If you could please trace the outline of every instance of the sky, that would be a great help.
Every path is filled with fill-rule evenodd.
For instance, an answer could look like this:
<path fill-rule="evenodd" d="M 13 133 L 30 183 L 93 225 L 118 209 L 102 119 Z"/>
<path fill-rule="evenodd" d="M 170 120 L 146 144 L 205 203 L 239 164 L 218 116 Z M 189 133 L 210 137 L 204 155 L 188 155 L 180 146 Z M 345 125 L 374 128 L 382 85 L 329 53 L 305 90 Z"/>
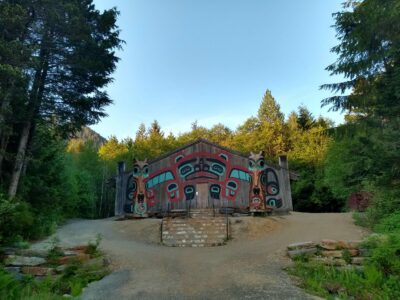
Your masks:
<path fill-rule="evenodd" d="M 121 59 L 113 76 L 115 81 L 105 88 L 115 103 L 105 109 L 108 115 L 92 128 L 105 137 L 114 135 L 119 138 L 134 137 L 141 122 L 148 126 L 156 119 L 166 134 L 170 132 L 177 134 L 190 130 L 192 122 L 209 128 L 219 122 L 234 130 L 248 118 L 256 114 L 265 91 L 269 89 L 286 116 L 301 105 L 306 105 L 315 117 L 325 116 L 340 124 L 344 116 L 336 112 L 328 112 L 328 107 L 321 108 L 321 101 L 331 93 L 319 89 L 321 84 L 340 81 L 341 77 L 331 77 L 325 68 L 338 58 L 329 50 L 339 42 L 335 36 L 333 13 L 341 10 L 341 0 L 181 0 L 93 0 L 99 10 L 116 7 L 120 12 L 117 23 L 121 31 L 120 37 L 126 42 L 118 55 Z"/>

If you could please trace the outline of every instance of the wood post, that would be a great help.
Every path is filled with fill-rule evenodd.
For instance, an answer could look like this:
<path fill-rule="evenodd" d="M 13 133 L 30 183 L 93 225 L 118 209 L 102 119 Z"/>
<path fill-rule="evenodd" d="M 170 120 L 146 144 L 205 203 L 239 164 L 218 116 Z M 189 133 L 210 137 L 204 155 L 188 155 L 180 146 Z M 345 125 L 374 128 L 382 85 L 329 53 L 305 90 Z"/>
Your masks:
<path fill-rule="evenodd" d="M 125 169 L 125 164 L 123 161 L 119 161 L 117 167 L 116 184 L 116 188 L 115 209 L 115 216 L 119 216 L 123 214 L 124 212 L 123 208 L 124 204 L 123 180 Z"/>
<path fill-rule="evenodd" d="M 281 185 L 283 188 L 283 194 L 285 206 L 284 208 L 288 211 L 293 211 L 293 206 L 291 193 L 290 180 L 289 168 L 288 164 L 288 160 L 286 155 L 280 155 L 279 158 L 279 165 L 281 168 L 283 183 L 282 181 Z"/>

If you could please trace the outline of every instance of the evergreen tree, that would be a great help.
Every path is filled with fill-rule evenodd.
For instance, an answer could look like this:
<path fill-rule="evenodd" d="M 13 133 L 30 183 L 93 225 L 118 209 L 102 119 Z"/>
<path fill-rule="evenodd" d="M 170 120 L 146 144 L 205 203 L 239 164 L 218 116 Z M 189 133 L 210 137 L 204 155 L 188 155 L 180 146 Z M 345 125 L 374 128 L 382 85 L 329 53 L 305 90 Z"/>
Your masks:
<path fill-rule="evenodd" d="M 112 80 L 111 75 L 115 68 L 118 59 L 113 51 L 121 45 L 121 41 L 118 37 L 119 32 L 115 23 L 118 12 L 114 9 L 108 10 L 101 13 L 96 9 L 90 0 L 58 1 L 35 1 L 21 0 L 19 1 L 3 1 L 9 5 L 21 7 L 30 18 L 16 40 L 21 39 L 22 43 L 28 45 L 33 49 L 27 62 L 19 66 L 27 76 L 28 83 L 26 87 L 24 105 L 18 108 L 23 114 L 23 124 L 13 128 L 18 139 L 15 149 L 10 150 L 16 154 L 9 187 L 9 196 L 13 197 L 16 192 L 24 162 L 28 145 L 31 140 L 37 122 L 48 122 L 60 133 L 65 136 L 79 129 L 84 125 L 96 123 L 105 114 L 102 108 L 112 102 L 102 88 Z"/>
<path fill-rule="evenodd" d="M 326 168 L 326 180 L 332 186 L 337 186 L 341 196 L 347 196 L 351 191 L 370 190 L 374 195 L 395 193 L 397 198 L 400 194 L 399 183 L 400 177 L 400 30 L 400 2 L 396 0 L 366 0 L 362 1 L 348 1 L 341 12 L 335 13 L 335 26 L 340 44 L 331 50 L 338 55 L 337 61 L 326 68 L 334 75 L 339 74 L 344 76 L 347 81 L 321 86 L 339 94 L 323 100 L 323 105 L 329 105 L 334 110 L 341 110 L 347 113 L 347 123 L 336 130 L 341 134 L 336 136 L 336 142 L 329 152 Z M 386 211 L 380 214 L 391 213 L 400 208 L 398 204 L 392 203 L 393 199 L 392 194 L 389 198 L 383 197 L 385 204 L 380 208 L 376 204 L 371 211 L 375 213 L 385 206 Z M 378 196 L 373 203 L 380 203 Z"/>
<path fill-rule="evenodd" d="M 148 133 L 150 137 L 153 136 L 163 136 L 163 131 L 162 133 L 161 128 L 157 120 L 154 120 L 151 124 Z"/>
<path fill-rule="evenodd" d="M 400 113 L 400 96 L 399 92 L 400 80 L 400 56 L 399 52 L 400 28 L 400 4 L 398 0 L 366 0 L 362 1 L 348 1 L 344 10 L 335 14 L 337 36 L 341 43 L 331 50 L 339 56 L 336 62 L 326 68 L 332 75 L 343 74 L 347 81 L 321 86 L 336 92 L 353 91 L 350 95 L 333 96 L 324 100 L 322 104 L 329 105 L 335 110 L 360 110 L 367 116 L 380 116 L 385 118 L 398 117 Z"/>
<path fill-rule="evenodd" d="M 280 110 L 280 106 L 272 95 L 270 90 L 267 90 L 264 95 L 258 111 L 258 118 L 260 122 L 277 123 L 283 123 L 284 121 L 284 116 L 282 112 Z"/>
<path fill-rule="evenodd" d="M 26 74 L 24 72 L 24 67 L 29 63 L 29 59 L 32 54 L 29 46 L 24 41 L 27 31 L 27 27 L 30 23 L 32 18 L 31 13 L 18 4 L 13 3 L 9 1 L 2 1 L 0 4 L 0 99 L 1 103 L 0 108 L 0 176 L 2 175 L 3 163 L 10 137 L 14 126 L 23 120 L 22 116 L 23 111 L 17 111 L 17 107 L 23 107 L 24 104 L 25 92 L 28 83 Z"/>
<path fill-rule="evenodd" d="M 108 161 L 110 161 L 116 164 L 117 162 L 118 161 L 122 159 L 124 155 L 128 153 L 128 148 L 124 143 L 120 142 L 119 141 L 116 136 L 111 136 L 106 143 L 103 144 L 100 148 L 98 152 L 101 159 Z"/>
<path fill-rule="evenodd" d="M 136 142 L 145 140 L 147 137 L 146 132 L 146 128 L 144 123 L 142 123 L 140 124 L 135 136 L 135 140 Z"/>
<path fill-rule="evenodd" d="M 298 118 L 297 120 L 299 125 L 302 130 L 307 130 L 314 126 L 315 122 L 316 122 L 315 119 L 310 111 L 303 105 L 298 108 Z"/>

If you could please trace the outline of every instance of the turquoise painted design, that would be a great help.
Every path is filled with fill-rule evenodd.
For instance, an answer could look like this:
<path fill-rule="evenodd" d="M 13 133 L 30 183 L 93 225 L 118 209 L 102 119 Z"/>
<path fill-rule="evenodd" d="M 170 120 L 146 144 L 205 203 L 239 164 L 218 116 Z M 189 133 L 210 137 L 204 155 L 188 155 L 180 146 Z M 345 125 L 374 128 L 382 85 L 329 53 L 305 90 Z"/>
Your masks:
<path fill-rule="evenodd" d="M 220 190 L 220 188 L 216 186 L 211 186 L 210 190 L 212 191 L 210 192 L 219 192 Z"/>
<path fill-rule="evenodd" d="M 146 217 L 147 209 L 147 204 L 145 203 L 137 202 L 136 201 L 134 210 L 135 214 L 136 214 L 141 217 Z"/>
<path fill-rule="evenodd" d="M 184 193 L 186 201 L 188 201 L 194 199 L 195 195 L 195 187 L 193 185 L 189 185 L 184 187 Z"/>
<path fill-rule="evenodd" d="M 189 193 L 193 193 L 194 192 L 194 188 L 192 186 L 188 186 L 185 188 L 185 192 Z"/>
<path fill-rule="evenodd" d="M 248 173 L 238 169 L 233 169 L 230 173 L 229 177 L 231 178 L 235 178 L 241 180 L 249 182 L 251 182 L 251 175 Z"/>
<path fill-rule="evenodd" d="M 169 181 L 174 179 L 173 173 L 171 171 L 167 171 L 167 172 L 162 173 L 150 179 L 146 182 L 146 188 L 149 189 L 150 189 L 159 184 L 161 184 L 164 182 Z"/>
<path fill-rule="evenodd" d="M 177 162 L 181 160 L 184 156 L 183 155 L 179 155 L 175 157 L 175 162 Z"/>
<path fill-rule="evenodd" d="M 218 155 L 220 156 L 220 157 L 227 161 L 228 161 L 228 156 L 222 153 Z"/>
<path fill-rule="evenodd" d="M 226 187 L 226 193 L 225 193 L 227 197 L 232 196 L 236 195 L 235 194 L 236 189 L 237 191 L 238 186 L 236 182 L 231 180 L 229 180 L 228 182 L 227 180 Z"/>
<path fill-rule="evenodd" d="M 179 187 L 176 183 L 172 183 L 168 185 L 167 189 L 169 196 L 170 200 L 175 199 L 179 199 L 179 195 L 180 195 L 179 191 Z"/>
<path fill-rule="evenodd" d="M 148 165 L 147 165 L 142 168 L 142 170 L 139 166 L 135 166 L 132 173 L 134 177 L 142 177 L 147 178 L 149 175 L 149 170 Z"/>
<path fill-rule="evenodd" d="M 225 167 L 222 165 L 218 163 L 213 163 L 212 162 L 210 171 L 213 173 L 218 175 L 219 176 L 223 176 L 225 173 Z"/>
<path fill-rule="evenodd" d="M 192 164 L 188 163 L 183 165 L 178 168 L 178 173 L 181 178 L 185 178 L 188 174 L 190 174 L 194 172 L 194 168 Z"/>

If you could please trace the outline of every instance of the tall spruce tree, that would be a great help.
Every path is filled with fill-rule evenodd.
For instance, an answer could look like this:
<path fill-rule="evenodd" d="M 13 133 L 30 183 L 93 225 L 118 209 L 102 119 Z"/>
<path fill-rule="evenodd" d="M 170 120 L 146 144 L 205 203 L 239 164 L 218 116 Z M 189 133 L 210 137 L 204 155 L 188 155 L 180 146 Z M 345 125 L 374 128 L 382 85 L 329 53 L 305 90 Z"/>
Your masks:
<path fill-rule="evenodd" d="M 6 153 L 6 149 L 12 132 L 13 126 L 21 120 L 21 113 L 16 113 L 15 108 L 24 106 L 25 91 L 27 87 L 27 77 L 24 71 L 24 67 L 28 64 L 31 52 L 28 46 L 24 41 L 27 34 L 27 27 L 30 23 L 32 18 L 30 11 L 25 9 L 20 5 L 11 3 L 7 0 L 0 2 L 0 99 L 1 103 L 0 108 L 0 178 L 2 174 L 3 162 Z"/>
<path fill-rule="evenodd" d="M 323 100 L 323 105 L 330 105 L 333 110 L 346 110 L 362 112 L 366 116 L 372 116 L 388 118 L 400 116 L 400 2 L 396 0 L 366 0 L 362 1 L 347 1 L 344 6 L 344 11 L 334 14 L 336 22 L 335 26 L 340 44 L 331 50 L 338 55 L 338 60 L 326 68 L 332 75 L 341 74 L 348 80 L 342 82 L 324 85 L 321 87 L 335 92 L 343 93 Z M 350 90 L 352 94 L 346 95 L 342 94 Z"/>
<path fill-rule="evenodd" d="M 340 44 L 331 50 L 338 55 L 337 61 L 326 68 L 334 75 L 341 74 L 347 79 L 342 82 L 321 86 L 338 94 L 322 101 L 323 105 L 329 105 L 334 110 L 342 110 L 351 114 L 347 124 L 343 127 L 348 136 L 338 142 L 344 147 L 334 147 L 329 158 L 327 172 L 329 181 L 334 185 L 340 180 L 347 189 L 354 187 L 358 189 L 367 188 L 377 194 L 382 191 L 398 190 L 396 198 L 400 195 L 399 183 L 400 175 L 400 0 L 365 0 L 363 1 L 346 1 L 343 11 L 335 13 L 335 26 Z M 390 210 L 400 208 L 398 204 Z M 356 166 L 351 168 L 347 165 Z"/>
<path fill-rule="evenodd" d="M 47 0 L 35 1 L 21 0 L 19 1 L 3 1 L 11 6 L 17 6 L 23 9 L 30 18 L 30 22 L 25 24 L 22 43 L 32 50 L 28 63 L 20 65 L 28 80 L 25 93 L 24 105 L 18 109 L 23 111 L 23 122 L 13 128 L 15 136 L 19 137 L 15 144 L 15 157 L 9 187 L 9 196 L 14 197 L 16 193 L 23 166 L 26 161 L 26 152 L 37 123 L 48 124 L 56 129 L 59 134 L 67 136 L 84 126 L 96 123 L 101 117 L 105 116 L 104 107 L 112 101 L 103 89 L 112 79 L 111 74 L 115 69 L 118 59 L 115 53 L 115 49 L 121 47 L 122 42 L 119 38 L 119 31 L 116 24 L 117 12 L 115 8 L 101 12 L 96 10 L 91 0 L 63 0 L 57 1 Z"/>

